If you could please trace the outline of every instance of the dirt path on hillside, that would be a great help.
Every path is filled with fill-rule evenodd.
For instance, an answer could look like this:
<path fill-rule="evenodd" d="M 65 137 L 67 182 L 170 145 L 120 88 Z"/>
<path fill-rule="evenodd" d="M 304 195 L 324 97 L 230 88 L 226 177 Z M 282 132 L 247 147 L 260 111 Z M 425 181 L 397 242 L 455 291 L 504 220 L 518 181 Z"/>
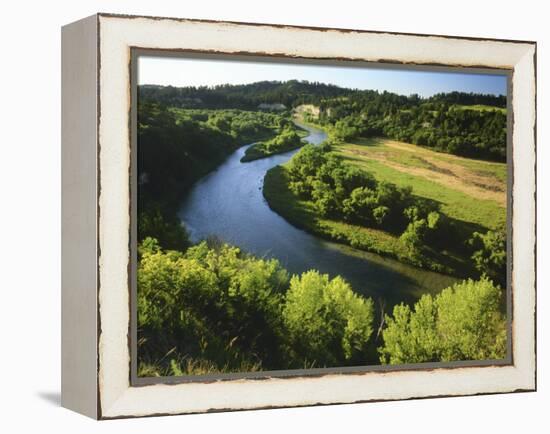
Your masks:
<path fill-rule="evenodd" d="M 424 150 L 411 149 L 405 144 L 393 141 L 385 140 L 384 144 L 391 148 L 397 149 L 411 153 L 423 163 L 426 167 L 415 167 L 399 164 L 388 159 L 384 153 L 365 152 L 358 150 L 347 150 L 345 151 L 362 157 L 379 161 L 388 166 L 401 172 L 426 178 L 450 188 L 457 190 L 479 199 L 496 201 L 502 206 L 506 206 L 506 196 L 505 185 L 499 180 L 492 176 L 488 176 L 473 169 L 467 168 L 459 164 L 446 161 L 430 156 L 430 151 Z M 461 157 L 452 156 L 458 160 L 463 158 Z"/>

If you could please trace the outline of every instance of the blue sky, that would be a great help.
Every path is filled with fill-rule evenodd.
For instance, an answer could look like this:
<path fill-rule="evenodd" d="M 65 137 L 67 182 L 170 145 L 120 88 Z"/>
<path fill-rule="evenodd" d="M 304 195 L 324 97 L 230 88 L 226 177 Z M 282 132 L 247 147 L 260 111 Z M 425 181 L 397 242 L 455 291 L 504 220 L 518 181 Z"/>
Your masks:
<path fill-rule="evenodd" d="M 441 92 L 460 91 L 506 95 L 506 76 L 502 74 L 480 74 L 445 72 L 430 72 L 414 70 L 326 66 L 282 63 L 258 62 L 160 57 L 140 57 L 138 65 L 138 84 L 148 84 L 171 85 L 177 87 L 225 84 L 244 84 L 266 80 L 284 81 L 293 79 L 323 82 L 349 88 L 384 90 L 404 95 L 415 93 L 425 97 Z"/>

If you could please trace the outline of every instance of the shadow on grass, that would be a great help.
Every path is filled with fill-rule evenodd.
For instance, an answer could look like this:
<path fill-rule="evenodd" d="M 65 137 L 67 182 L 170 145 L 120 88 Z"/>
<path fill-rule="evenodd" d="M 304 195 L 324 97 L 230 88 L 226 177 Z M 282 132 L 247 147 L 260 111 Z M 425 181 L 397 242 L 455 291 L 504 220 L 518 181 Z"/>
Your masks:
<path fill-rule="evenodd" d="M 349 143 L 356 145 L 370 147 L 378 147 L 382 145 L 382 138 L 376 138 L 371 137 L 367 138 L 360 138 L 354 139 Z"/>
<path fill-rule="evenodd" d="M 298 200 L 288 187 L 288 177 L 285 167 L 277 166 L 267 172 L 264 181 L 263 193 L 270 208 L 283 217 L 294 226 L 323 239 L 340 243 L 365 252 L 370 252 L 418 267 L 414 262 L 403 261 L 404 253 L 398 241 L 400 234 L 404 228 L 397 231 L 385 231 L 367 228 L 370 232 L 366 239 L 360 233 L 341 229 L 339 230 L 332 226 L 327 228 L 324 224 L 320 222 L 314 209 L 303 201 Z M 432 270 L 452 276 L 463 278 L 476 276 L 477 272 L 470 260 L 470 254 L 466 242 L 474 232 L 485 232 L 486 228 L 478 224 L 466 222 L 452 218 L 446 217 L 450 228 L 435 241 L 436 245 L 430 246 L 425 246 L 424 256 L 432 266 L 420 267 L 427 271 Z M 417 198 L 425 202 L 434 209 L 440 209 L 442 204 L 436 200 L 424 198 Z M 335 222 L 336 225 L 345 225 L 345 222 Z M 351 235 L 356 234 L 358 238 Z M 395 242 L 391 243 L 392 238 Z"/>

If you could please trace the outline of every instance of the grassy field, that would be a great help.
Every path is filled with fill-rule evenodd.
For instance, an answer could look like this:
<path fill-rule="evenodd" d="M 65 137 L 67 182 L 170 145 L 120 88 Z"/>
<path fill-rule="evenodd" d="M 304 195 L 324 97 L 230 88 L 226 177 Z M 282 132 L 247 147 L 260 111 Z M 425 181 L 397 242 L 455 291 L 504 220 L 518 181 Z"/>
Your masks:
<path fill-rule="evenodd" d="M 461 110 L 467 110 L 488 111 L 499 111 L 503 113 L 506 113 L 506 108 L 497 107 L 493 106 L 480 104 L 475 104 L 477 105 L 455 105 L 454 107 Z"/>
<path fill-rule="evenodd" d="M 264 195 L 268 200 L 270 207 L 281 214 L 297 227 L 313 232 L 326 238 L 345 242 L 348 244 L 378 253 L 390 255 L 395 251 L 397 239 L 385 232 L 377 230 L 320 218 L 312 203 L 298 198 L 287 188 L 288 180 L 287 168 L 283 166 L 277 166 L 267 172 L 264 182 Z"/>
<path fill-rule="evenodd" d="M 506 164 L 474 160 L 436 152 L 410 144 L 383 139 L 364 139 L 353 143 L 347 143 L 335 146 L 334 151 L 350 163 L 373 174 L 376 178 L 402 186 L 412 186 L 414 195 L 439 202 L 442 212 L 450 219 L 466 240 L 473 231 L 486 231 L 506 222 Z M 406 255 L 398 236 L 379 230 L 319 217 L 312 203 L 298 198 L 288 188 L 288 174 L 285 166 L 278 166 L 268 171 L 264 183 L 264 194 L 271 208 L 296 226 L 320 236 L 361 249 L 404 260 Z M 468 276 L 472 271 L 470 258 L 463 255 L 459 246 L 451 246 L 445 251 L 429 251 L 432 270 L 459 276 Z"/>
<path fill-rule="evenodd" d="M 478 225 L 486 229 L 494 228 L 506 221 L 506 187 L 507 169 L 505 164 L 471 159 L 436 152 L 417 146 L 385 139 L 364 139 L 353 144 L 344 144 L 335 147 L 335 151 L 349 162 L 372 173 L 376 178 L 394 183 L 401 186 L 409 185 L 413 187 L 413 193 L 418 196 L 434 200 L 440 203 L 443 211 L 447 216 L 467 223 Z"/>

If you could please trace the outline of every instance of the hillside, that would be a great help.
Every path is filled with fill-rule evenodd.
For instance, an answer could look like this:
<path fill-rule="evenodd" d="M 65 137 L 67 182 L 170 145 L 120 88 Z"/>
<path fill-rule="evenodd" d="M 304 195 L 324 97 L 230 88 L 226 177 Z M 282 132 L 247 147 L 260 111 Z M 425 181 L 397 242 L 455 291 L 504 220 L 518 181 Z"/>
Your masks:
<path fill-rule="evenodd" d="M 470 158 L 506 162 L 506 137 L 507 117 L 505 96 L 457 92 L 438 94 L 426 99 L 415 94 L 407 96 L 384 91 L 348 89 L 329 84 L 291 80 L 286 82 L 274 81 L 263 81 L 249 84 L 235 85 L 226 84 L 212 87 L 178 87 L 150 85 L 139 86 L 139 102 L 152 102 L 171 107 L 190 109 L 240 109 L 253 111 L 282 112 L 295 111 L 307 121 L 311 121 L 332 132 L 335 138 L 346 141 L 369 137 L 384 137 Z"/>
<path fill-rule="evenodd" d="M 336 85 L 317 82 L 290 80 L 288 81 L 262 81 L 238 85 L 226 84 L 209 87 L 205 86 L 195 87 L 181 87 L 154 85 L 147 84 L 139 86 L 139 95 L 142 100 L 153 100 L 168 106 L 192 108 L 237 108 L 256 109 L 261 104 L 283 104 L 288 108 L 293 108 L 303 104 L 320 104 L 335 98 L 353 96 L 371 99 L 377 98 L 392 102 L 397 105 L 411 107 L 424 102 L 466 105 L 482 105 L 502 108 L 506 108 L 506 97 L 484 94 L 456 92 L 437 94 L 429 98 L 421 98 L 417 95 L 405 96 L 389 92 L 383 92 L 345 88 Z M 345 97 L 338 100 L 345 101 Z"/>
<path fill-rule="evenodd" d="M 318 181 L 311 184 L 319 190 L 309 198 L 292 190 L 299 184 L 292 176 L 293 165 L 305 157 L 300 155 L 284 165 L 271 169 L 265 177 L 263 193 L 270 207 L 294 225 L 318 236 L 351 246 L 355 248 L 388 256 L 428 269 L 462 277 L 475 273 L 467 241 L 473 237 L 474 232 L 484 233 L 497 230 L 506 224 L 506 164 L 486 162 L 439 153 L 410 144 L 379 138 L 331 145 L 329 155 L 338 157 L 344 164 L 360 170 L 365 176 L 370 175 L 378 182 L 404 190 L 409 189 L 416 207 L 429 203 L 440 215 L 440 221 L 444 226 L 431 242 L 423 247 L 422 258 L 409 255 L 400 230 L 389 227 L 379 227 L 373 221 L 362 222 L 351 219 L 334 210 L 347 201 L 336 197 L 341 189 L 330 188 L 330 183 L 323 189 Z M 345 179 L 361 179 L 356 171 Z M 402 193 L 391 193 L 389 197 L 396 198 Z M 327 204 L 326 213 L 321 212 Z M 321 168 L 323 178 L 327 176 Z M 320 162 L 315 161 L 315 166 L 319 166 Z M 334 160 L 329 163 L 335 165 Z"/>
<path fill-rule="evenodd" d="M 286 82 L 274 81 L 262 81 L 249 84 L 237 85 L 226 84 L 212 87 L 180 87 L 149 85 L 143 85 L 139 87 L 139 97 L 144 100 L 153 100 L 165 105 L 190 108 L 237 108 L 255 110 L 262 104 L 282 104 L 289 109 L 303 103 L 318 103 L 322 100 L 351 94 L 357 91 L 328 84 L 304 81 L 291 80 Z"/>

